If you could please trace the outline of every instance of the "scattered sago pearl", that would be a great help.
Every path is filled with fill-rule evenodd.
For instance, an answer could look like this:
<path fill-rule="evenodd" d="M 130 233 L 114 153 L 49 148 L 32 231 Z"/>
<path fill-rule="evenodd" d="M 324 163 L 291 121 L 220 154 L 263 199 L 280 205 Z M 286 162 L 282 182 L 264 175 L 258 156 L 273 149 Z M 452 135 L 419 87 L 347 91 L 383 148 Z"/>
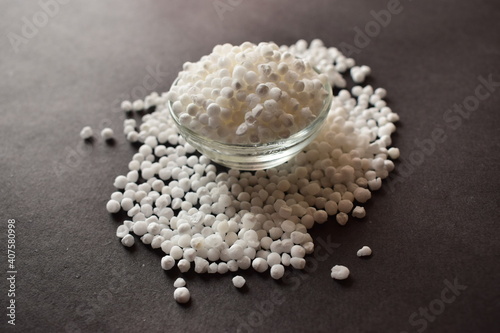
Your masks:
<path fill-rule="evenodd" d="M 177 278 L 174 282 L 173 286 L 176 288 L 185 287 L 186 285 L 186 281 L 182 278 Z"/>
<path fill-rule="evenodd" d="M 114 137 L 114 133 L 112 129 L 110 128 L 104 128 L 101 132 L 101 137 L 105 140 L 109 140 L 113 138 Z"/>
<path fill-rule="evenodd" d="M 346 213 L 342 212 L 341 212 L 336 215 L 336 219 L 339 224 L 343 226 L 344 225 L 348 222 L 348 215 Z"/>
<path fill-rule="evenodd" d="M 352 214 L 352 216 L 356 218 L 360 218 L 360 219 L 365 217 L 366 213 L 364 207 L 357 206 L 353 209 Z"/>
<path fill-rule="evenodd" d="M 331 277 L 334 279 L 338 280 L 342 280 L 347 279 L 350 273 L 349 269 L 347 267 L 340 265 L 336 265 L 332 267 L 331 272 Z"/>
<path fill-rule="evenodd" d="M 80 137 L 84 140 L 90 139 L 93 135 L 93 131 L 91 127 L 90 126 L 87 126 L 83 127 L 80 133 Z"/>
<path fill-rule="evenodd" d="M 357 256 L 360 257 L 365 256 L 369 256 L 373 253 L 372 252 L 371 248 L 367 246 L 363 246 L 362 248 L 357 251 Z"/>
<path fill-rule="evenodd" d="M 232 281 L 233 285 L 237 288 L 241 288 L 245 285 L 246 281 L 243 277 L 238 275 L 238 276 L 233 277 Z"/>
<path fill-rule="evenodd" d="M 174 292 L 174 298 L 178 303 L 183 304 L 189 302 L 190 298 L 190 294 L 189 290 L 185 287 L 178 287 L 180 288 L 176 288 Z"/>

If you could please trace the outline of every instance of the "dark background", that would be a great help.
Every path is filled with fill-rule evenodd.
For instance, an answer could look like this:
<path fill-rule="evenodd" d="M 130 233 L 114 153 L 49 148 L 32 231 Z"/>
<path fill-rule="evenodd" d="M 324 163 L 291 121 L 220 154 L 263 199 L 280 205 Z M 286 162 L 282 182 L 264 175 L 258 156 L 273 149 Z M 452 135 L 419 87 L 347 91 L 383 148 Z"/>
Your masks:
<path fill-rule="evenodd" d="M 454 130 L 442 120 L 446 110 L 474 94 L 480 76 L 500 82 L 500 6 L 498 1 L 401 1 L 402 10 L 353 57 L 359 63 L 371 66 L 373 73 L 368 83 L 389 90 L 388 105 L 402 117 L 392 143 L 403 152 L 396 171 L 367 205 L 367 217 L 342 227 L 333 221 L 311 229 L 312 237 L 342 244 L 320 262 L 311 256 L 309 273 L 292 271 L 289 280 L 277 283 L 266 274 L 244 271 L 248 287 L 242 292 L 232 287 L 231 274 L 211 276 L 185 275 L 193 300 L 187 307 L 173 301 L 173 283 L 179 272 L 165 273 L 160 266 L 161 254 L 138 242 L 132 249 L 124 248 L 114 234 L 120 220 L 110 216 L 105 209 L 115 175 L 127 172 L 127 165 L 136 149 L 121 135 L 124 115 L 119 109 L 119 101 L 133 94 L 145 97 L 146 90 L 141 87 L 149 69 L 159 67 L 162 74 L 154 90 L 167 91 L 184 61 L 196 61 L 216 44 L 269 41 L 288 45 L 301 39 L 321 38 L 327 46 L 339 46 L 342 42 L 355 45 L 356 28 L 364 30 L 366 24 L 374 20 L 369 11 L 387 9 L 387 1 L 232 1 L 231 9 L 219 16 L 212 1 L 72 1 L 59 5 L 58 13 L 15 51 L 9 40 L 9 32 L 22 36 L 22 27 L 42 10 L 37 1 L 0 0 L 0 88 L 1 244 L 6 244 L 8 219 L 15 219 L 17 236 L 16 327 L 6 325 L 7 283 L 1 283 L 1 331 L 35 332 L 236 331 L 237 327 L 267 332 L 418 332 L 498 332 L 500 325 L 499 169 L 500 88 L 495 91 Z M 467 287 L 440 314 L 412 325 L 408 318 L 421 308 L 438 305 L 447 280 Z M 117 143 L 108 146 L 98 137 L 92 146 L 83 144 L 78 132 L 87 124 L 97 132 L 108 125 L 116 131 Z M 425 156 L 417 143 L 429 139 L 435 127 L 443 130 L 447 138 Z M 330 278 L 330 267 L 342 263 L 351 269 L 351 278 L 342 284 Z M 365 261 L 356 257 L 356 251 L 363 245 L 371 246 L 375 255 Z M 1 246 L 2 272 L 7 272 L 7 246 Z M 424 160 L 416 166 L 415 158 L 424 156 Z"/>

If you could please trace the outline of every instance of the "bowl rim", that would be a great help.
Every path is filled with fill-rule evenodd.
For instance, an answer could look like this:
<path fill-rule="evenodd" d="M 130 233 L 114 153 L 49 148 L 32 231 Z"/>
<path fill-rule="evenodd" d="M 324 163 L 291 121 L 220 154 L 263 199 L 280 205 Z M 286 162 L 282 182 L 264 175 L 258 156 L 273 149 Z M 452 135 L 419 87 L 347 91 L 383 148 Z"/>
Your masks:
<path fill-rule="evenodd" d="M 249 144 L 227 143 L 208 138 L 201 135 L 189 128 L 181 124 L 177 116 L 173 111 L 172 105 L 172 101 L 168 100 L 166 104 L 170 116 L 176 124 L 181 135 L 183 131 L 187 132 L 188 136 L 197 138 L 197 139 L 215 143 L 221 147 L 226 147 L 230 149 L 254 149 L 256 148 L 282 146 L 284 144 L 307 137 L 312 134 L 311 130 L 317 126 L 319 122 L 323 122 L 331 107 L 333 99 L 333 89 L 328 81 L 322 85 L 328 93 L 326 97 L 323 101 L 323 105 L 321 111 L 311 123 L 299 131 L 294 133 L 287 138 L 272 141 L 264 143 Z M 179 80 L 178 76 L 172 84 L 170 89 L 176 85 Z M 316 67 L 312 66 L 315 71 L 319 74 L 322 74 Z"/>

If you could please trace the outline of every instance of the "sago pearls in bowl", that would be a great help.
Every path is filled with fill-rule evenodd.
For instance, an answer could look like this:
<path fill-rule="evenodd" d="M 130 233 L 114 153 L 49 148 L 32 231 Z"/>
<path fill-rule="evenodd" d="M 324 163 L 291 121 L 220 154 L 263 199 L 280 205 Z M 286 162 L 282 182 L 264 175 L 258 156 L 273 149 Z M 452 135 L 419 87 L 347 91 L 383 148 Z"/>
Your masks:
<path fill-rule="evenodd" d="M 112 214 L 122 211 L 129 217 L 116 229 L 116 235 L 124 246 L 134 246 L 136 239 L 164 253 L 160 263 L 163 270 L 175 270 L 181 275 L 189 271 L 201 274 L 237 275 L 241 271 L 249 269 L 268 274 L 274 279 L 282 279 L 290 269 L 304 269 L 317 241 L 330 239 L 330 234 L 314 240 L 309 231 L 315 224 L 336 223 L 345 226 L 350 220 L 366 218 L 365 203 L 372 199 L 372 192 L 381 189 L 383 182 L 395 168 L 394 162 L 400 155 L 399 149 L 394 146 L 391 138 L 400 117 L 386 103 L 387 90 L 362 83 L 366 76 L 370 75 L 370 67 L 356 65 L 354 59 L 348 58 L 334 47 L 327 47 L 319 40 L 313 40 L 309 46 L 306 41 L 300 40 L 292 45 L 279 47 L 280 54 L 291 53 L 294 59 L 306 60 L 326 76 L 328 84 L 341 90 L 331 98 L 323 124 L 317 136 L 287 163 L 257 171 L 241 171 L 236 168 L 221 169 L 208 154 L 198 154 L 183 132 L 186 126 L 176 126 L 177 117 L 170 106 L 183 97 L 173 96 L 172 92 L 152 93 L 143 100 L 124 101 L 121 106 L 126 113 L 155 107 L 154 112 L 145 114 L 139 124 L 133 119 L 125 119 L 123 131 L 128 141 L 142 144 L 129 163 L 127 173 L 117 176 L 114 182 L 116 189 L 105 207 Z M 348 257 L 332 263 L 331 278 L 343 280 L 357 273 L 343 265 L 352 263 Z M 174 298 L 180 303 L 189 302 L 191 295 L 182 279 L 174 283 Z M 364 245 L 353 257 L 371 256 L 373 249 Z M 248 285 L 242 276 L 238 275 L 231 280 L 236 288 Z M 83 140 L 93 136 L 91 128 L 84 128 L 80 134 Z M 356 85 L 349 88 L 345 79 L 349 74 Z M 216 50 L 227 48 L 229 52 L 233 46 L 219 46 Z M 265 147 L 266 143 L 257 143 L 255 147 Z M 322 117 L 320 113 L 309 126 Z M 289 137 L 302 133 L 303 129 Z"/>
<path fill-rule="evenodd" d="M 260 43 L 256 45 L 246 41 L 238 47 L 230 44 L 217 45 L 211 54 L 203 57 L 196 63 L 186 62 L 167 95 L 169 109 L 171 116 L 184 138 L 198 150 L 217 163 L 234 168 L 248 170 L 257 170 L 271 167 L 284 163 L 301 151 L 311 142 L 318 133 L 330 107 L 332 96 L 332 90 L 327 75 L 318 73 L 307 60 L 298 58 L 285 50 L 281 50 L 275 43 Z"/>

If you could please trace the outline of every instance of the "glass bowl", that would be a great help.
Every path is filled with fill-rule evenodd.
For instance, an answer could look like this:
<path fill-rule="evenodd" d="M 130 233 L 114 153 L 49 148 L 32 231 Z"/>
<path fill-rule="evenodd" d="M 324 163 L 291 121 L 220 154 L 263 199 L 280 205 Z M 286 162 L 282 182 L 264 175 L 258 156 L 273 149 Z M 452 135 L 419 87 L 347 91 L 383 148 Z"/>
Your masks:
<path fill-rule="evenodd" d="M 266 143 L 250 144 L 231 144 L 220 142 L 204 137 L 181 124 L 177 116 L 173 111 L 171 100 L 166 104 L 170 115 L 177 127 L 179 132 L 189 144 L 213 161 L 228 168 L 251 171 L 275 167 L 288 161 L 304 149 L 319 133 L 330 108 L 333 96 L 332 89 L 330 85 L 326 83 L 323 88 L 328 92 L 328 96 L 324 99 L 321 111 L 315 119 L 308 126 L 286 138 Z M 171 85 L 176 86 L 177 80 Z"/>

